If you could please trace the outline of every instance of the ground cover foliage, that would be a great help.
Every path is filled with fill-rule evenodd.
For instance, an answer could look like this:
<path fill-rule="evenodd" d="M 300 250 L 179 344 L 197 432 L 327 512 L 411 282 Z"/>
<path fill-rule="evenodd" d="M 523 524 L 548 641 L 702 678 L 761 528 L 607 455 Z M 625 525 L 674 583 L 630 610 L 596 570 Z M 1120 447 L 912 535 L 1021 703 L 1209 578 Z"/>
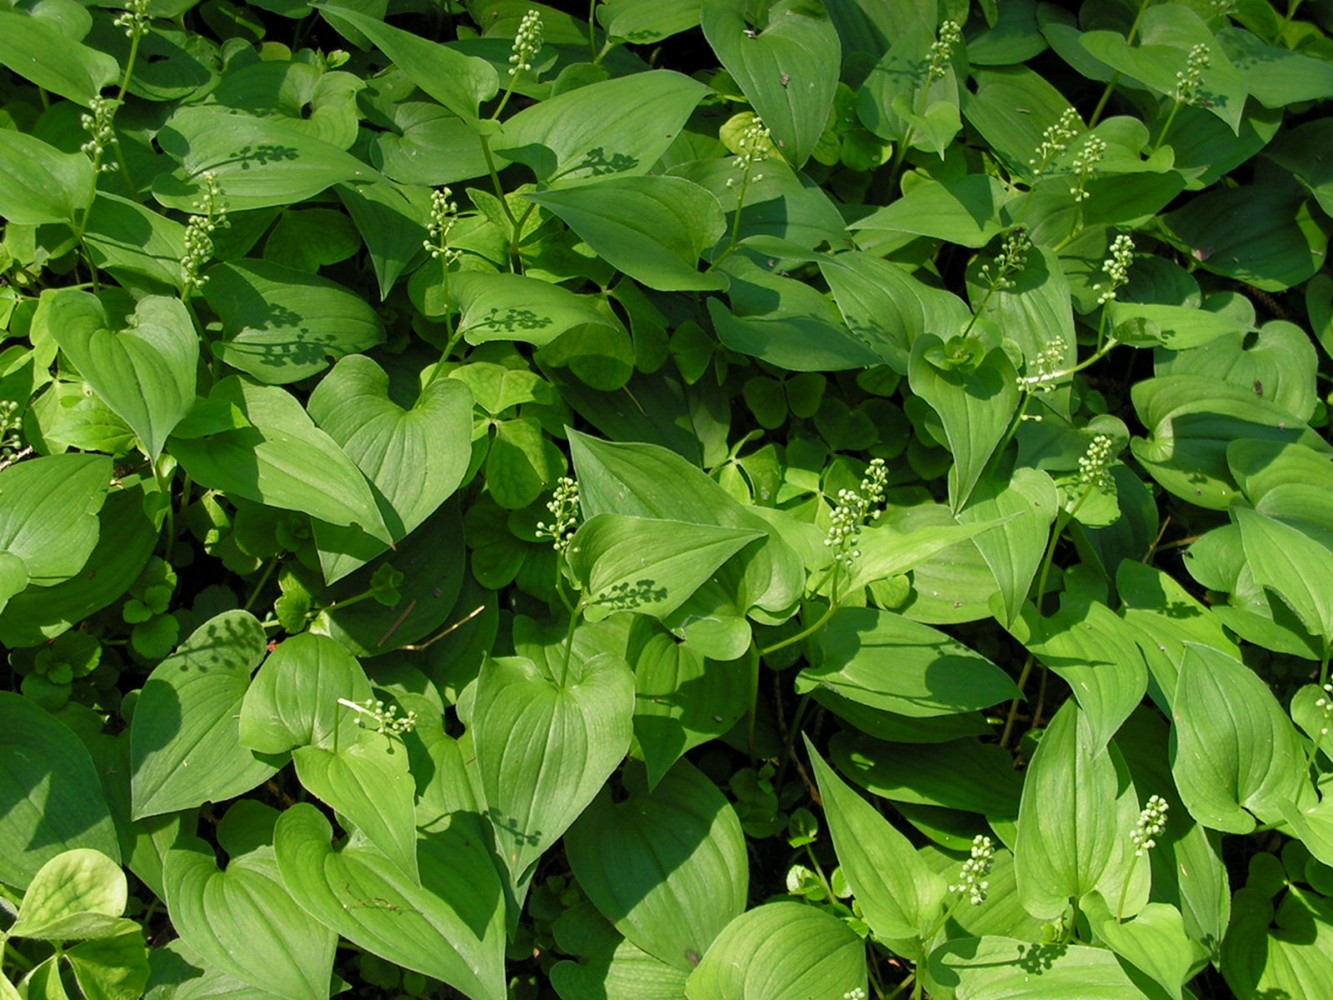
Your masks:
<path fill-rule="evenodd" d="M 1333 281 L 1324 263 L 1333 217 L 1333 4 L 1226 0 L 1059 5 L 1021 0 L 612 0 L 565 11 L 524 2 L 227 0 L 26 0 L 1 6 L 0 413 L 0 635 L 9 665 L 0 707 L 0 998 L 325 998 L 332 995 L 728 999 L 1319 997 L 1333 973 L 1333 686 L 1333 451 L 1328 440 Z"/>

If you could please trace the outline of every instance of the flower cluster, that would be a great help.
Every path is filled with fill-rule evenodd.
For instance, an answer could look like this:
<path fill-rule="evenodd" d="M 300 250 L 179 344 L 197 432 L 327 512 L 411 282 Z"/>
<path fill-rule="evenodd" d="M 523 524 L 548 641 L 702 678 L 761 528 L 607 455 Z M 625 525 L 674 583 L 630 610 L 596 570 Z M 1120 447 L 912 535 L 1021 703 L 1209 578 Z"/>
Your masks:
<path fill-rule="evenodd" d="M 214 250 L 212 235 L 216 230 L 231 225 L 226 217 L 225 201 L 215 175 L 209 170 L 200 175 L 204 186 L 201 196 L 194 206 L 196 214 L 192 215 L 187 225 L 184 237 L 185 254 L 181 261 L 183 290 L 188 294 L 191 289 L 200 289 L 208 279 L 200 273 L 204 265 L 213 258 Z"/>
<path fill-rule="evenodd" d="M 1135 857 L 1142 857 L 1156 845 L 1156 839 L 1165 829 L 1168 804 L 1162 797 L 1154 794 L 1148 800 L 1138 819 L 1135 827 L 1129 836 L 1135 847 Z"/>
<path fill-rule="evenodd" d="M 1061 373 L 1067 350 L 1067 341 L 1061 336 L 1057 335 L 1045 345 L 1034 360 L 1036 371 L 1036 378 L 1030 382 L 1025 382 L 1021 385 L 1033 384 L 1039 391 L 1048 391 L 1054 387 L 1053 382 Z"/>
<path fill-rule="evenodd" d="M 22 448 L 21 430 L 22 426 L 22 417 L 18 402 L 13 400 L 0 400 L 0 456 L 6 457 Z"/>
<path fill-rule="evenodd" d="M 556 553 L 564 553 L 568 546 L 578 523 L 580 514 L 578 483 L 570 477 L 561 477 L 558 481 L 551 501 L 547 502 L 547 509 L 555 517 L 552 523 L 540 522 L 536 525 L 536 533 L 540 536 L 551 537 Z"/>
<path fill-rule="evenodd" d="M 1182 104 L 1198 103 L 1203 72 L 1209 68 L 1211 60 L 1208 46 L 1202 42 L 1193 46 L 1187 58 L 1186 68 L 1176 74 L 1177 82 L 1174 96 L 1176 101 Z"/>
<path fill-rule="evenodd" d="M 449 248 L 449 233 L 457 222 L 458 205 L 452 198 L 452 190 L 446 186 L 432 192 L 432 203 L 428 228 L 429 238 L 423 242 L 424 248 L 436 259 L 443 258 L 446 267 L 454 263 L 462 256 L 462 251 Z"/>
<path fill-rule="evenodd" d="M 1070 143 L 1078 134 L 1077 126 L 1081 123 L 1077 113 L 1073 108 L 1068 108 L 1057 121 L 1043 132 L 1042 141 L 1038 148 L 1036 156 L 1028 161 L 1034 172 L 1034 180 L 1046 172 L 1054 160 L 1067 150 Z"/>
<path fill-rule="evenodd" d="M 382 700 L 369 699 L 359 704 L 340 697 L 337 703 L 358 713 L 357 724 L 363 726 L 372 725 L 378 733 L 394 736 L 400 736 L 413 730 L 417 723 L 418 717 L 414 711 L 410 711 L 404 716 L 397 716 L 397 706 L 386 706 Z"/>
<path fill-rule="evenodd" d="M 966 893 L 972 905 L 980 905 L 985 901 L 989 888 L 988 876 L 992 869 L 995 850 L 993 842 L 989 837 L 979 835 L 974 838 L 970 853 L 970 857 L 961 870 L 958 883 L 948 886 L 949 893 Z"/>
<path fill-rule="evenodd" d="M 149 0 L 127 0 L 124 12 L 116 17 L 113 21 L 114 26 L 122 28 L 127 36 L 132 39 L 143 36 L 146 32 L 149 18 Z"/>
<path fill-rule="evenodd" d="M 118 142 L 114 129 L 114 117 L 119 103 L 113 99 L 93 96 L 89 104 L 90 112 L 81 114 L 80 121 L 83 128 L 90 138 L 80 146 L 80 150 L 92 160 L 100 172 L 108 172 L 116 169 L 115 164 L 101 162 L 103 152 Z"/>
<path fill-rule="evenodd" d="M 742 133 L 737 142 L 738 154 L 734 162 L 745 179 L 744 183 L 757 182 L 763 179 L 762 172 L 749 177 L 749 172 L 754 164 L 766 160 L 771 149 L 771 132 L 757 115 Z M 726 181 L 726 187 L 733 187 L 736 179 L 732 177 Z"/>
<path fill-rule="evenodd" d="M 1072 166 L 1076 179 L 1069 189 L 1076 202 L 1082 202 L 1089 196 L 1086 185 L 1107 150 L 1107 143 L 1097 135 L 1090 135 L 1072 162 Z"/>
<path fill-rule="evenodd" d="M 940 24 L 936 40 L 930 47 L 927 58 L 926 85 L 945 76 L 953 48 L 961 41 L 962 35 L 960 26 L 952 20 L 945 20 Z"/>
<path fill-rule="evenodd" d="M 1110 255 L 1103 263 L 1102 268 L 1111 283 L 1104 291 L 1101 284 L 1094 285 L 1092 289 L 1101 291 L 1097 304 L 1103 305 L 1115 299 L 1117 290 L 1128 282 L 1128 271 L 1133 261 L 1134 243 L 1130 237 L 1122 234 L 1116 237 L 1110 248 Z"/>
<path fill-rule="evenodd" d="M 864 988 L 858 987 L 844 993 L 842 1000 L 867 1000 L 867 994 Z"/>
<path fill-rule="evenodd" d="M 1105 490 L 1110 488 L 1113 482 L 1110 471 L 1114 442 L 1108 435 L 1098 434 L 1093 439 L 1084 456 L 1078 460 L 1079 476 L 1080 482 L 1088 486 Z"/>
<path fill-rule="evenodd" d="M 874 521 L 880 516 L 887 480 L 887 470 L 884 460 L 878 458 L 871 461 L 858 490 L 843 489 L 839 491 L 824 544 L 835 550 L 834 556 L 835 564 L 848 565 L 862 554 L 856 545 L 866 520 Z"/>
<path fill-rule="evenodd" d="M 543 47 L 543 32 L 541 14 L 535 10 L 529 10 L 522 19 L 513 43 L 512 54 L 509 59 L 510 66 L 509 73 L 511 77 L 517 76 L 519 72 L 532 70 L 531 58 Z"/>
<path fill-rule="evenodd" d="M 1323 723 L 1319 734 L 1321 738 L 1329 734 L 1329 722 L 1333 717 L 1333 683 L 1327 683 L 1321 686 L 1326 695 L 1315 700 L 1315 707 L 1321 710 L 1323 717 Z"/>
<path fill-rule="evenodd" d="M 1032 245 L 1024 229 L 1016 228 L 1006 236 L 1000 252 L 991 264 L 983 265 L 980 271 L 980 278 L 992 288 L 1003 290 L 1010 289 L 1015 286 L 1009 276 L 1021 272 L 1026 264 L 1027 254 Z"/>

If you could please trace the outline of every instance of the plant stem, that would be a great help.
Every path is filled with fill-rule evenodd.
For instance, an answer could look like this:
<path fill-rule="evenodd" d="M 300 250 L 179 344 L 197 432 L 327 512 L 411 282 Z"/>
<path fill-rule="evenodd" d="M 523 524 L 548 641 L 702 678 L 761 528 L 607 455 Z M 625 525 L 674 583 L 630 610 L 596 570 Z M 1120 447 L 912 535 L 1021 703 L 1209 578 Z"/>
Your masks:
<path fill-rule="evenodd" d="M 1173 100 L 1171 110 L 1165 123 L 1149 155 L 1154 154 L 1160 149 L 1169 130 L 1181 106 L 1181 102 L 1177 100 Z"/>
<path fill-rule="evenodd" d="M 572 657 L 573 641 L 577 623 L 582 614 L 583 605 L 581 601 L 574 609 L 568 624 L 560 678 L 558 683 L 562 689 L 566 686 L 569 667 Z"/>
<path fill-rule="evenodd" d="M 830 604 L 824 614 L 813 624 L 803 629 L 796 634 L 759 651 L 759 656 L 765 656 L 801 641 L 809 637 L 821 629 L 831 618 L 838 608 L 838 604 L 835 602 Z"/>
<path fill-rule="evenodd" d="M 1094 128 L 1098 122 L 1107 104 L 1119 81 L 1121 74 L 1115 70 L 1095 108 L 1088 125 L 1089 129 Z M 1126 39 L 1129 45 L 1133 44 L 1143 16 L 1150 0 L 1142 0 L 1139 8 Z"/>
<path fill-rule="evenodd" d="M 277 555 L 268 561 L 259 579 L 252 590 L 246 602 L 243 607 L 243 610 L 249 611 L 254 604 L 263 588 L 267 583 L 278 563 L 279 559 Z"/>

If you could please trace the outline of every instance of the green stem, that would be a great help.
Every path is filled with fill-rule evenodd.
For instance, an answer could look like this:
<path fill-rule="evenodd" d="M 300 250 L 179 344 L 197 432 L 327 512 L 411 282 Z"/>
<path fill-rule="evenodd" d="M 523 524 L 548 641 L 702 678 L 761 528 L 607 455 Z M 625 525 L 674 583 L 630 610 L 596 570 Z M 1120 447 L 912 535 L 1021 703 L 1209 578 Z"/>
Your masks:
<path fill-rule="evenodd" d="M 573 642 L 577 622 L 581 616 L 583 605 L 581 603 L 575 607 L 574 611 L 570 616 L 565 642 L 559 685 L 562 689 L 566 687 L 569 666 L 572 658 Z"/>
<path fill-rule="evenodd" d="M 1116 914 L 1117 923 L 1123 922 L 1123 912 L 1132 876 L 1140 857 L 1137 851 L 1132 859 L 1123 882 Z"/>
<path fill-rule="evenodd" d="M 482 133 L 479 137 L 482 150 L 493 185 L 494 191 L 500 203 L 503 212 L 510 223 L 513 232 L 518 233 L 519 225 L 508 205 L 507 198 L 500 180 L 489 143 L 489 137 Z"/>
<path fill-rule="evenodd" d="M 1173 99 L 1172 108 L 1164 125 L 1151 151 L 1151 154 L 1155 154 L 1161 147 L 1168 132 L 1181 106 L 1181 102 Z"/>
<path fill-rule="evenodd" d="M 814 852 L 811 844 L 805 844 L 804 850 L 830 902 L 834 901 L 836 897 L 832 889 L 831 884 L 825 874 Z"/>
<path fill-rule="evenodd" d="M 1104 335 L 1104 327 L 1106 320 L 1106 314 L 1105 309 L 1098 328 L 1098 337 L 1099 345 L 1092 355 L 1070 368 L 1048 374 L 1024 377 L 1019 380 L 1023 387 L 1036 386 L 1072 375 L 1084 370 L 1097 362 L 1119 344 L 1118 339 L 1113 336 L 1107 338 L 1105 343 L 1101 345 L 1101 340 Z"/>
<path fill-rule="evenodd" d="M 449 289 L 449 265 L 447 260 L 444 265 L 443 276 L 443 281 L 445 300 L 444 322 L 446 330 L 446 345 L 439 359 L 433 367 L 430 374 L 422 386 L 423 393 L 441 374 L 444 366 L 448 361 L 461 338 L 461 331 L 455 334 Z"/>
<path fill-rule="evenodd" d="M 172 560 L 172 551 L 174 546 L 175 532 L 175 511 L 171 493 L 171 478 L 164 476 L 160 467 L 162 461 L 160 457 L 153 467 L 155 481 L 166 502 L 165 511 L 163 560 L 170 564 Z"/>
<path fill-rule="evenodd" d="M 1095 108 L 1088 125 L 1089 129 L 1094 128 L 1098 122 L 1107 104 L 1119 81 L 1121 74 L 1117 71 L 1112 75 Z M 1149 0 L 1143 0 L 1126 38 L 1127 44 L 1132 45 L 1139 29 L 1141 20 L 1149 4 Z"/>
<path fill-rule="evenodd" d="M 596 40 L 595 13 L 597 0 L 589 0 L 588 17 L 588 23 L 590 54 L 593 58 L 595 64 L 599 58 L 597 48 Z"/>
<path fill-rule="evenodd" d="M 838 608 L 838 604 L 833 602 L 819 619 L 813 624 L 803 629 L 796 634 L 759 651 L 759 656 L 765 656 L 801 641 L 816 633 L 826 625 Z"/>
<path fill-rule="evenodd" d="M 278 557 L 274 556 L 266 565 L 259 579 L 252 590 L 246 602 L 243 607 L 243 610 L 249 611 L 254 604 L 263 588 L 267 583 L 279 561 Z"/>
<path fill-rule="evenodd" d="M 1327 683 L 1330 660 L 1330 652 L 1333 651 L 1333 644 L 1326 638 L 1324 642 L 1323 651 L 1320 668 L 1319 683 L 1321 687 Z"/>

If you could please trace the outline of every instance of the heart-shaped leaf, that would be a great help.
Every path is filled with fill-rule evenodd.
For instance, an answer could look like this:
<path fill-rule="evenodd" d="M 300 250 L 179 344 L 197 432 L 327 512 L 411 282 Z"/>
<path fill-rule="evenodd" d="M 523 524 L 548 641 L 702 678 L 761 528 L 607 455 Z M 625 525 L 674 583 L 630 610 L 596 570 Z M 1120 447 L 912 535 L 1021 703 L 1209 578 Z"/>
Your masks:
<path fill-rule="evenodd" d="M 572 827 L 566 838 L 566 851 L 578 882 L 600 911 L 636 946 L 676 968 L 691 971 L 721 930 L 745 909 L 749 874 L 744 838 L 737 814 L 714 784 L 688 762 L 681 761 L 650 791 L 640 787 L 622 803 L 612 803 L 609 793 L 600 794 Z"/>
<path fill-rule="evenodd" d="M 60 347 L 106 404 L 133 429 L 154 462 L 159 456 L 170 433 L 192 408 L 195 398 L 196 369 L 199 357 L 198 338 L 189 315 L 180 299 L 149 295 L 139 301 L 126 329 L 113 333 L 101 303 L 92 294 L 64 291 L 49 301 L 51 328 Z"/>
<path fill-rule="evenodd" d="M 271 848 L 265 847 L 231 859 L 225 871 L 219 871 L 211 851 L 203 842 L 192 838 L 167 853 L 164 866 L 165 894 L 174 928 L 211 964 L 266 994 L 293 1000 L 328 1000 L 337 936 L 298 905 L 284 884 Z"/>
<path fill-rule="evenodd" d="M 473 740 L 482 783 L 499 850 L 517 885 L 531 866 L 578 817 L 628 751 L 632 735 L 635 681 L 626 663 L 610 653 L 601 653 L 586 661 L 571 659 L 563 676 L 548 675 L 529 659 L 518 657 L 489 659 L 481 669 L 473 715 Z"/>
<path fill-rule="evenodd" d="M 421 882 L 412 881 L 376 849 L 364 843 L 332 847 L 333 831 L 328 821 L 313 805 L 299 804 L 284 811 L 274 831 L 275 851 L 283 882 L 300 905 L 337 934 L 385 960 L 442 980 L 477 1000 L 503 1000 L 507 995 L 504 972 L 504 904 L 500 880 L 487 850 L 464 823 L 451 823 L 421 839 L 419 855 Z"/>
<path fill-rule="evenodd" d="M 1172 771 L 1180 796 L 1193 818 L 1206 828 L 1246 834 L 1256 827 L 1255 814 L 1264 822 L 1282 821 L 1281 804 L 1310 805 L 1313 792 L 1305 778 L 1304 749 L 1296 730 L 1266 684 L 1248 666 L 1217 650 L 1191 643 L 1186 645 L 1173 702 L 1174 732 Z"/>
<path fill-rule="evenodd" d="M 390 507 L 384 517 L 396 542 L 417 528 L 458 488 L 471 460 L 472 396 L 463 383 L 455 379 L 437 379 L 426 386 L 408 409 L 392 399 L 389 377 L 375 361 L 361 354 L 342 358 L 312 393 L 306 408 L 318 426 L 333 438 L 371 481 Z"/>
<path fill-rule="evenodd" d="M 29 582 L 45 588 L 74 576 L 83 568 L 99 539 L 98 513 L 106 497 L 111 473 L 111 459 L 105 456 L 69 454 L 40 457 L 5 470 L 3 484 L 4 503 L 0 507 L 0 552 L 14 558 L 7 559 L 6 577 L 19 588 Z M 21 562 L 26 575 L 21 582 L 15 561 Z"/>
<path fill-rule="evenodd" d="M 375 310 L 360 296 L 333 281 L 270 261 L 249 260 L 215 265 L 208 270 L 202 294 L 222 321 L 224 338 L 214 345 L 214 352 L 227 363 L 265 384 L 287 384 L 316 374 L 328 367 L 329 361 L 368 350 L 385 340 L 383 325 Z"/>
<path fill-rule="evenodd" d="M 720 566 L 747 545 L 765 536 L 761 530 L 744 528 L 732 528 L 609 514 L 596 515 L 584 523 L 569 544 L 569 565 L 583 590 L 587 618 L 594 622 L 618 611 L 632 611 L 661 618 L 669 615 L 713 575 Z"/>
<path fill-rule="evenodd" d="M 72 730 L 60 723 L 30 699 L 10 692 L 0 692 L 0 802 L 5 804 L 0 819 L 0 882 L 21 888 L 29 885 L 45 864 L 71 849 L 90 848 L 119 861 L 120 851 L 110 811 L 89 752 Z"/>
<path fill-rule="evenodd" d="M 128 885 L 120 864 L 95 849 L 81 848 L 63 852 L 43 865 L 26 890 L 17 919 L 7 932 L 12 936 L 52 941 L 111 937 L 124 932 L 127 924 L 134 926 L 133 922 L 122 919 L 128 898 Z"/>
<path fill-rule="evenodd" d="M 409 770 L 408 754 L 402 744 L 386 735 L 365 729 L 352 744 L 331 750 L 313 746 L 300 747 L 292 753 L 298 776 L 306 788 L 357 826 L 370 842 L 412 879 L 418 878 L 414 803 L 416 786 Z"/>
<path fill-rule="evenodd" d="M 339 698 L 359 704 L 371 697 L 371 687 L 358 661 L 340 644 L 327 636 L 306 633 L 288 638 L 269 655 L 244 695 L 240 720 L 240 738 L 243 745 L 258 753 L 280 754 L 305 745 L 331 749 L 336 739 L 350 747 L 359 731 L 355 714 L 339 704 Z"/>
<path fill-rule="evenodd" d="M 821 6 L 786 0 L 765 7 L 767 20 L 750 28 L 746 21 L 747 4 L 742 0 L 718 0 L 703 6 L 701 24 L 707 41 L 772 133 L 775 144 L 794 167 L 801 168 L 812 153 L 827 124 L 838 82 L 841 48 L 838 32 Z"/>
<path fill-rule="evenodd" d="M 715 289 L 726 286 L 724 277 L 697 271 L 698 258 L 722 236 L 726 224 L 718 200 L 704 188 L 678 177 L 616 177 L 585 186 L 528 194 L 528 199 L 552 211 L 609 263 L 649 287 L 662 290 Z"/>
<path fill-rule="evenodd" d="M 722 932 L 687 981 L 685 994 L 688 1000 L 733 1000 L 740 997 L 768 1000 L 805 1000 L 812 996 L 847 997 L 866 992 L 867 974 L 863 942 L 846 923 L 824 911 L 797 902 L 766 903 L 739 916 Z"/>
<path fill-rule="evenodd" d="M 278 765 L 258 757 L 240 742 L 239 714 L 251 675 L 265 654 L 266 638 L 258 620 L 246 612 L 231 610 L 206 621 L 151 673 L 140 694 L 131 728 L 131 785 L 135 820 L 193 807 L 209 801 L 220 802 L 246 792 L 278 771 Z"/>

